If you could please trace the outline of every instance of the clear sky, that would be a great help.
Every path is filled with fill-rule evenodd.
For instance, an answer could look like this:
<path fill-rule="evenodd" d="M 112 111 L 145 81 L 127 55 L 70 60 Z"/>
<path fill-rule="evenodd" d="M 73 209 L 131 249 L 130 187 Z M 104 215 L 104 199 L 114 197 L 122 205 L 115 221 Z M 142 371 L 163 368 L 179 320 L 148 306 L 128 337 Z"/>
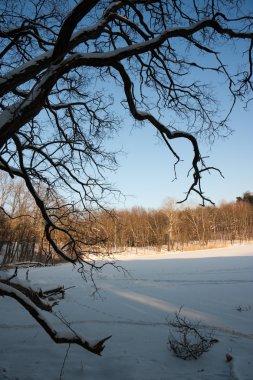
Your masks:
<path fill-rule="evenodd" d="M 148 208 L 160 208 L 167 198 L 183 199 L 189 183 L 187 174 L 192 157 L 192 149 L 189 143 L 182 141 L 177 143 L 177 149 L 184 161 L 178 165 L 177 180 L 173 181 L 174 177 L 174 171 L 173 167 L 174 157 L 164 145 L 156 136 L 151 126 L 133 128 L 130 120 L 127 117 L 119 135 L 113 142 L 114 149 L 122 148 L 125 153 L 118 156 L 120 166 L 117 172 L 108 177 L 126 197 L 114 203 L 117 208 L 129 208 L 135 206 L 142 206 Z M 217 139 L 212 146 L 201 143 L 202 156 L 209 156 L 208 162 L 210 166 L 214 166 L 220 169 L 224 175 L 224 179 L 216 172 L 206 173 L 203 182 L 204 193 L 217 204 L 221 201 L 230 201 L 234 200 L 248 190 L 253 192 L 253 151 L 252 147 L 253 139 L 253 130 L 252 126 L 253 116 L 253 104 L 250 105 L 248 111 L 243 110 L 242 105 L 238 105 L 230 117 L 230 125 L 234 131 L 232 135 L 224 139 Z M 190 205 L 201 201 L 195 196 L 186 204 Z"/>

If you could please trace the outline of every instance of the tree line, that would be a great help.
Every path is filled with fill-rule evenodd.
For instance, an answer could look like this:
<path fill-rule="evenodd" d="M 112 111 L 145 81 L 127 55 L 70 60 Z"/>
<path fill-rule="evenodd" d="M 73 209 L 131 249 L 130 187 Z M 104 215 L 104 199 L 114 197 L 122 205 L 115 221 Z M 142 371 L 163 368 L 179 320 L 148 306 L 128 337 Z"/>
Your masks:
<path fill-rule="evenodd" d="M 65 227 L 72 229 L 78 244 L 79 237 L 86 236 L 86 244 L 82 242 L 82 250 L 84 255 L 92 249 L 95 254 L 104 252 L 108 253 L 120 251 L 130 248 L 151 248 L 159 250 L 182 250 L 190 248 L 196 245 L 205 247 L 211 244 L 222 244 L 248 241 L 253 239 L 253 193 L 245 192 L 242 197 L 238 197 L 234 202 L 220 204 L 218 207 L 177 207 L 175 203 L 169 202 L 159 209 L 146 209 L 138 206 L 131 209 L 105 211 L 87 210 L 85 214 L 77 213 L 70 216 L 66 206 L 60 206 L 60 198 L 56 209 L 61 210 L 61 218 L 64 222 Z M 2 174 L 0 178 L 1 185 L 0 196 L 0 250 L 3 264 L 28 261 L 51 262 L 54 257 L 53 249 L 47 242 L 44 232 L 44 221 L 35 203 L 22 182 L 9 180 L 7 174 Z M 64 236 L 59 233 L 55 240 L 64 245 Z"/>
<path fill-rule="evenodd" d="M 159 250 L 163 249 L 168 250 L 182 250 L 193 247 L 194 245 L 205 246 L 219 244 L 233 243 L 237 241 L 242 242 L 248 241 L 253 239 L 253 204 L 244 200 L 238 201 L 228 203 L 224 203 L 217 207 L 195 207 L 179 209 L 166 206 L 161 209 L 155 210 L 148 210 L 138 207 L 133 208 L 129 210 L 115 211 L 115 215 L 114 219 L 107 217 L 105 213 L 102 217 L 107 239 L 115 250 L 130 247 L 154 247 Z"/>

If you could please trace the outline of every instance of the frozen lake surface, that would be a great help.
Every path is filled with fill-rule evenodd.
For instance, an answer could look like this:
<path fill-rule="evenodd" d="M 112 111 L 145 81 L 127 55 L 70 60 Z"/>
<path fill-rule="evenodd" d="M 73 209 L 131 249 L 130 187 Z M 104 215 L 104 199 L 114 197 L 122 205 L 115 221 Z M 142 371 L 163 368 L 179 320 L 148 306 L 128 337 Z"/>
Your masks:
<path fill-rule="evenodd" d="M 195 252 L 121 256 L 118 263 L 128 271 L 127 275 L 109 266 L 96 276 L 96 282 L 99 292 L 92 295 L 93 289 L 90 283 L 85 283 L 77 272 L 68 264 L 52 267 L 30 269 L 29 276 L 31 283 L 46 287 L 64 284 L 67 287 L 76 286 L 66 291 L 66 296 L 54 310 L 71 322 L 72 328 L 93 340 L 111 335 L 101 358 L 96 356 L 77 346 L 71 346 L 62 372 L 62 366 L 68 345 L 56 345 L 26 311 L 10 298 L 0 298 L 0 380 L 56 380 L 60 379 L 113 380 L 235 380 L 253 380 L 253 245 L 232 246 L 234 247 Z M 169 331 L 167 320 L 172 320 L 181 306 L 183 315 L 190 321 L 200 321 L 205 332 L 213 331 L 214 337 L 220 340 L 211 349 L 197 360 L 184 361 L 176 357 L 167 346 Z M 51 320 L 59 330 L 62 323 L 56 318 Z M 225 360 L 227 352 L 234 358 L 230 363 Z M 25 276 L 25 271 L 20 270 L 21 278 Z"/>

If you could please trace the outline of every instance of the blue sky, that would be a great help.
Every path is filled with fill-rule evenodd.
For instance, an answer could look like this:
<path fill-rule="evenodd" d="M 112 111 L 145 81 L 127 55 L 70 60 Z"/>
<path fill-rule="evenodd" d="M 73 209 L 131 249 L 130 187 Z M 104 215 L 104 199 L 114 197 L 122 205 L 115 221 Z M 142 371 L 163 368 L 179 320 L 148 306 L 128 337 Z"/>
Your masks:
<path fill-rule="evenodd" d="M 177 180 L 173 181 L 174 177 L 174 165 L 175 160 L 168 148 L 157 138 L 155 130 L 148 124 L 144 127 L 133 127 L 133 123 L 128 116 L 124 116 L 124 120 L 121 132 L 112 145 L 115 150 L 122 148 L 125 153 L 118 156 L 120 166 L 117 172 L 109 176 L 109 180 L 127 197 L 115 201 L 115 208 L 130 208 L 134 206 L 142 206 L 146 208 L 157 208 L 162 207 L 167 198 L 173 198 L 180 201 L 184 198 L 190 184 L 187 174 L 191 167 L 192 153 L 192 146 L 184 140 L 173 142 L 173 146 L 184 161 L 177 166 Z M 205 195 L 217 204 L 223 201 L 229 202 L 235 200 L 237 196 L 241 196 L 246 191 L 253 191 L 253 151 L 252 147 L 253 141 L 253 130 L 252 126 L 253 116 L 253 99 L 248 105 L 247 111 L 243 108 L 244 105 L 238 102 L 229 118 L 229 127 L 234 131 L 231 135 L 225 138 L 216 139 L 212 145 L 203 142 L 199 143 L 202 156 L 210 156 L 206 163 L 221 170 L 224 178 L 214 171 L 205 174 L 202 182 Z M 196 79 L 212 85 L 215 96 L 222 108 L 229 109 L 231 100 L 223 76 L 204 71 L 201 75 L 198 71 Z M 230 72 L 236 72 L 237 66 L 242 64 L 243 60 L 247 59 L 247 55 L 243 53 L 248 49 L 248 43 L 241 41 L 236 45 L 231 44 L 223 50 L 222 57 Z M 201 199 L 193 195 L 185 205 L 195 205 L 201 203 Z M 200 56 L 196 59 L 206 60 L 204 56 Z"/>
<path fill-rule="evenodd" d="M 125 152 L 118 156 L 120 166 L 117 172 L 108 177 L 126 197 L 114 203 L 117 208 L 130 208 L 134 206 L 142 206 L 148 208 L 158 208 L 162 206 L 167 198 L 173 198 L 177 200 L 183 200 L 189 182 L 187 175 L 192 156 L 192 149 L 189 143 L 183 141 L 177 142 L 177 149 L 184 161 L 178 165 L 177 180 L 173 181 L 174 177 L 174 171 L 173 167 L 174 159 L 171 154 L 161 141 L 157 138 L 151 126 L 133 128 L 131 120 L 126 118 L 122 130 L 112 144 L 115 149 L 121 148 Z M 203 180 L 203 187 L 205 194 L 218 204 L 222 201 L 232 201 L 248 190 L 253 192 L 253 151 L 252 147 L 253 137 L 252 121 L 253 117 L 253 103 L 246 112 L 239 103 L 230 118 L 230 125 L 234 131 L 232 135 L 224 139 L 217 139 L 212 146 L 203 143 L 200 145 L 203 156 L 209 156 L 208 162 L 210 166 L 215 166 L 222 171 L 224 178 L 214 171 L 206 174 Z M 198 204 L 199 200 L 196 196 L 191 198 L 186 205 Z"/>

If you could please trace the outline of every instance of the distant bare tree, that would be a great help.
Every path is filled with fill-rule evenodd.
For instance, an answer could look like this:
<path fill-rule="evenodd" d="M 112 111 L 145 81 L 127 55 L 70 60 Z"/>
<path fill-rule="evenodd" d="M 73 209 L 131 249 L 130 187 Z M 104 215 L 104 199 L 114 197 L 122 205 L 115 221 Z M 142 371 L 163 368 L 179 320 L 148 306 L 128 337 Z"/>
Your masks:
<path fill-rule="evenodd" d="M 235 0 L 178 1 L 174 0 L 84 0 L 80 1 L 18 0 L 2 0 L 0 4 L 0 62 L 1 66 L 0 89 L 0 169 L 6 172 L 13 178 L 17 176 L 22 178 L 40 210 L 45 226 L 45 235 L 55 252 L 67 261 L 96 268 L 96 264 L 89 260 L 90 254 L 99 242 L 99 236 L 93 235 L 79 237 L 74 227 L 65 221 L 74 219 L 76 214 L 89 219 L 95 209 L 104 207 L 103 196 L 112 190 L 103 178 L 104 169 L 116 168 L 115 154 L 104 149 L 104 140 L 119 126 L 119 119 L 114 113 L 113 102 L 116 86 L 120 89 L 124 106 L 129 110 L 135 121 L 150 122 L 179 163 L 180 158 L 172 144 L 174 139 L 186 139 L 193 147 L 192 172 L 192 181 L 185 198 L 193 191 L 199 195 L 204 203 L 209 200 L 202 191 L 201 176 L 213 168 L 206 166 L 199 149 L 197 138 L 201 135 L 211 139 L 228 131 L 228 118 L 238 96 L 246 101 L 252 86 L 253 16 L 243 1 Z M 221 117 L 216 95 L 208 85 L 208 75 L 212 75 L 211 82 L 215 83 L 218 77 L 225 80 L 232 102 L 227 114 Z M 228 51 L 233 52 L 236 46 L 243 53 L 239 70 L 225 58 Z M 112 96 L 108 96 L 108 89 L 111 85 Z M 45 191 L 39 191 L 43 183 Z M 60 190 L 62 199 L 58 201 Z"/>

